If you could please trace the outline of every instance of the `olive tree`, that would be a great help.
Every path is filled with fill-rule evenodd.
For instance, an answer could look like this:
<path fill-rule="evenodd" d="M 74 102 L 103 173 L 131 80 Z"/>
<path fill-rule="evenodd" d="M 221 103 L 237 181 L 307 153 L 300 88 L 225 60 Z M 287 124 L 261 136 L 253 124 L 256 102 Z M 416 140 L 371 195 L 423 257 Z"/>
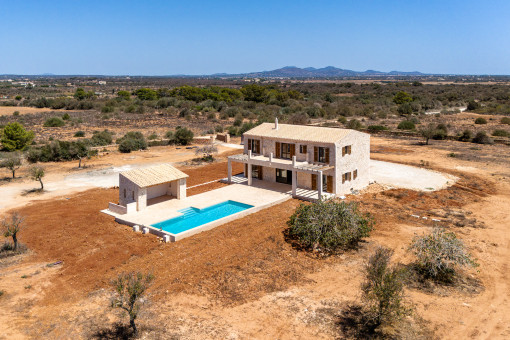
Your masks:
<path fill-rule="evenodd" d="M 326 253 L 332 253 L 339 249 L 344 249 L 356 246 L 362 238 L 368 237 L 373 227 L 374 222 L 371 216 L 360 212 L 356 203 L 352 203 L 338 202 L 333 199 L 320 200 L 310 204 L 301 204 L 290 218 L 288 222 L 289 227 L 289 235 L 296 237 L 303 247 Z"/>
<path fill-rule="evenodd" d="M 138 316 L 140 310 L 144 302 L 142 298 L 148 288 L 155 277 L 150 273 L 144 274 L 131 272 L 121 274 L 112 283 L 115 289 L 115 295 L 111 301 L 111 307 L 123 309 L 128 314 L 130 325 L 135 335 L 137 332 L 137 328 L 135 322 Z"/>
<path fill-rule="evenodd" d="M 474 266 L 478 265 L 469 253 L 461 240 L 457 238 L 456 234 L 452 232 L 447 232 L 444 228 L 436 227 L 429 233 L 421 236 L 415 235 L 409 249 L 417 258 L 417 264 L 424 272 L 429 277 L 443 279 L 450 279 L 455 272 L 455 267 Z"/>
<path fill-rule="evenodd" d="M 384 323 L 390 323 L 398 319 L 404 315 L 408 314 L 409 310 L 404 303 L 404 284 L 402 275 L 402 271 L 389 265 L 393 251 L 384 247 L 378 247 L 370 257 L 364 268 L 365 276 L 365 280 L 362 285 L 362 298 L 368 309 L 369 315 L 377 327 Z"/>
<path fill-rule="evenodd" d="M 14 245 L 14 251 L 18 251 L 18 242 L 17 235 L 20 231 L 22 229 L 22 225 L 24 220 L 18 213 L 15 213 L 10 216 L 10 218 L 4 218 L 2 222 L 2 226 L 5 238 L 6 237 L 12 237 L 12 238 Z"/>
<path fill-rule="evenodd" d="M 45 171 L 43 167 L 41 166 L 36 165 L 31 167 L 29 172 L 32 179 L 40 182 L 41 187 L 40 190 L 41 192 L 44 188 L 44 186 L 42 180 L 42 179 L 45 175 Z"/>
<path fill-rule="evenodd" d="M 17 170 L 21 167 L 22 163 L 22 156 L 18 153 L 12 153 L 14 154 L 10 154 L 5 158 L 0 161 L 0 168 L 5 168 L 9 169 L 12 173 L 12 177 L 14 180 L 16 170 Z"/>

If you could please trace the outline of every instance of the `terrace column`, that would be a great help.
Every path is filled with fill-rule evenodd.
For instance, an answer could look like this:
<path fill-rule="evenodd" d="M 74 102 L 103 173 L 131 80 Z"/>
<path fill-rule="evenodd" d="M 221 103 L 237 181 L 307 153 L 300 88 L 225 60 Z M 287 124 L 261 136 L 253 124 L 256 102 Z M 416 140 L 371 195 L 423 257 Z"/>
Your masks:
<path fill-rule="evenodd" d="M 295 167 L 296 165 L 296 156 L 293 156 L 292 159 L 292 166 Z"/>
<path fill-rule="evenodd" d="M 321 200 L 322 196 L 322 185 L 323 187 L 322 178 L 322 171 L 319 171 L 319 173 L 317 177 L 317 183 L 318 195 L 318 199 Z"/>
<path fill-rule="evenodd" d="M 228 183 L 231 184 L 232 182 L 232 167 L 231 160 L 229 157 L 228 162 Z"/>
<path fill-rule="evenodd" d="M 252 164 L 250 163 L 248 163 L 247 169 L 248 185 L 251 186 L 252 184 Z"/>
<path fill-rule="evenodd" d="M 295 197 L 297 192 L 297 173 L 294 169 L 292 172 L 292 196 Z"/>

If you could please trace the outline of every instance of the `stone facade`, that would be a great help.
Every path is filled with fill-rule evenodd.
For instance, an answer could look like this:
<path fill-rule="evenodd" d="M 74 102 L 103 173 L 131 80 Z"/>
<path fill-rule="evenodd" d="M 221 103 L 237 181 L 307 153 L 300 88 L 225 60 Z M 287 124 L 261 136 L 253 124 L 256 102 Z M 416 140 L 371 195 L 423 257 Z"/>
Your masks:
<path fill-rule="evenodd" d="M 281 168 L 297 172 L 297 187 L 307 189 L 317 189 L 312 180 L 313 176 L 310 172 L 302 171 L 290 164 L 279 164 L 275 162 L 259 160 L 256 156 L 261 156 L 276 160 L 276 143 L 286 143 L 294 145 L 296 162 L 322 165 L 325 170 L 321 172 L 326 180 L 332 180 L 332 184 L 328 186 L 331 193 L 338 195 L 344 195 L 349 193 L 353 190 L 358 190 L 367 186 L 369 182 L 370 135 L 352 130 L 336 141 L 329 143 L 323 143 L 308 141 L 298 141 L 290 139 L 252 135 L 248 131 L 244 136 L 244 154 L 248 154 L 251 149 L 252 155 L 248 162 L 252 164 L 262 166 L 263 180 L 276 182 L 276 169 Z M 315 147 L 328 148 L 329 162 L 325 163 L 314 162 Z M 255 140 L 256 146 L 249 146 L 250 140 Z M 309 129 L 321 129 L 316 126 Z M 307 147 L 305 151 L 302 146 Z M 348 151 L 343 148 L 348 147 Z"/>
<path fill-rule="evenodd" d="M 166 195 L 174 197 L 178 199 L 184 199 L 186 196 L 186 180 L 185 178 L 148 187 L 140 187 L 121 174 L 119 176 L 119 205 L 125 207 L 136 205 L 136 210 L 139 211 L 147 207 L 147 200 Z"/>

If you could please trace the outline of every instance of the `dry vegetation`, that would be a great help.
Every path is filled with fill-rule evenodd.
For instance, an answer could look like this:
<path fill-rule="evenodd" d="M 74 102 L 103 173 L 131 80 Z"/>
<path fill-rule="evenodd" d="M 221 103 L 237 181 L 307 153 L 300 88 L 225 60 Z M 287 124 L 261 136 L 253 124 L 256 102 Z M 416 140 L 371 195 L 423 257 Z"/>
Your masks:
<path fill-rule="evenodd" d="M 0 259 L 0 325 L 0 338 L 119 338 L 126 319 L 108 307 L 112 291 L 110 282 L 120 273 L 131 271 L 152 271 L 156 278 L 149 290 L 148 304 L 138 319 L 142 338 L 172 339 L 177 338 L 276 338 L 280 339 L 311 338 L 363 338 L 368 336 L 355 327 L 360 318 L 360 288 L 363 281 L 363 264 L 379 245 L 394 250 L 392 261 L 396 266 L 410 269 L 404 294 L 414 308 L 413 314 L 387 331 L 395 337 L 411 339 L 446 338 L 506 338 L 510 335 L 508 298 L 510 291 L 507 266 L 510 238 L 507 228 L 510 224 L 510 152 L 506 144 L 479 145 L 448 140 L 434 141 L 429 145 L 422 145 L 420 136 L 392 136 L 392 138 L 372 137 L 372 159 L 397 162 L 449 173 L 460 178 L 455 185 L 435 193 L 400 189 L 385 190 L 376 184 L 346 200 L 359 202 L 361 210 L 372 214 L 376 222 L 374 231 L 357 250 L 322 258 L 292 246 L 285 238 L 286 222 L 300 201 L 291 200 L 173 244 L 163 244 L 155 236 L 138 234 L 98 212 L 118 197 L 117 189 L 94 189 L 58 197 L 43 192 L 35 201 L 13 210 L 25 216 L 25 226 L 18 239 L 29 248 L 27 253 Z M 106 128 L 118 131 L 140 129 L 147 135 L 154 131 L 163 132 L 180 124 L 189 126 L 199 133 L 211 125 L 206 114 L 195 114 L 189 119 L 155 109 L 142 114 L 114 112 L 111 118 L 104 119 L 94 110 L 69 112 L 73 123 L 61 128 L 43 128 L 42 122 L 55 114 L 45 112 L 7 116 L 6 120 L 22 119 L 43 141 L 52 136 L 68 140 L 76 130 L 90 131 Z M 481 265 L 476 269 L 465 269 L 449 284 L 421 279 L 412 269 L 413 258 L 407 249 L 414 235 L 429 231 L 436 224 L 458 234 Z M 128 156 L 108 151 L 87 162 L 90 171 L 128 163 L 173 161 L 189 175 L 188 187 L 219 179 L 226 176 L 225 148 L 216 163 L 198 166 L 186 162 L 195 156 L 193 151 L 165 146 L 132 153 Z M 330 106 L 351 105 L 355 116 L 366 125 L 373 121 L 394 129 L 403 118 L 391 112 L 374 118 L 362 114 L 361 93 L 366 87 L 378 91 L 373 85 L 333 86 L 330 92 L 347 101 L 326 104 L 321 93 L 327 85 L 300 81 L 296 86 L 320 104 L 327 114 Z M 499 127 L 500 115 L 486 116 L 488 124 L 481 126 L 473 124 L 477 114 L 419 115 L 421 123 L 445 123 L 453 134 L 466 128 L 491 130 Z M 59 173 L 73 174 L 77 162 L 46 163 L 49 182 Z M 224 186 L 219 181 L 187 190 L 190 195 Z M 21 168 L 18 180 L 1 182 L 0 190 L 22 183 L 27 172 Z M 342 126 L 335 117 L 312 117 L 312 122 Z M 474 93 L 484 93 L 483 85 L 462 85 Z M 460 91 L 460 85 L 440 85 L 440 90 Z M 256 104 L 254 110 L 270 110 L 271 104 Z M 218 114 L 218 124 L 232 125 L 233 117 L 221 121 Z M 154 87 L 169 86 L 155 80 Z M 415 87 L 421 92 L 427 85 Z M 243 169 L 237 164 L 234 173 Z"/>

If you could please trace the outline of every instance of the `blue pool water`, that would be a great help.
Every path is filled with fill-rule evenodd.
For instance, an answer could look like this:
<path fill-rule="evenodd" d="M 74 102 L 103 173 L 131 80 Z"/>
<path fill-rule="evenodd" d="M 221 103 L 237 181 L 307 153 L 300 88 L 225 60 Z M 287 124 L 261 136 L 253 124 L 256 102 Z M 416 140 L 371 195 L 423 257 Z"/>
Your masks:
<path fill-rule="evenodd" d="M 224 202 L 201 209 L 190 207 L 179 210 L 177 210 L 184 215 L 167 220 L 151 225 L 154 227 L 173 234 L 177 234 L 205 224 L 245 210 L 253 207 L 253 206 L 235 201 L 229 200 Z"/>

